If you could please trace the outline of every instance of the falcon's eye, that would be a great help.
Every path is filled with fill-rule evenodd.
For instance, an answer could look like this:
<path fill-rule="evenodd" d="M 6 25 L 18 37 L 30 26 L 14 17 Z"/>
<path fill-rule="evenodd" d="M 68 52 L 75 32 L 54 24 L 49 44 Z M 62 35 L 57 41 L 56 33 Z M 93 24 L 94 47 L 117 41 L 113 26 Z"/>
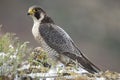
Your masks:
<path fill-rule="evenodd" d="M 37 12 L 39 10 L 37 9 L 33 9 Z"/>
<path fill-rule="evenodd" d="M 32 12 L 34 12 L 34 13 L 39 11 L 37 9 L 33 9 Z"/>

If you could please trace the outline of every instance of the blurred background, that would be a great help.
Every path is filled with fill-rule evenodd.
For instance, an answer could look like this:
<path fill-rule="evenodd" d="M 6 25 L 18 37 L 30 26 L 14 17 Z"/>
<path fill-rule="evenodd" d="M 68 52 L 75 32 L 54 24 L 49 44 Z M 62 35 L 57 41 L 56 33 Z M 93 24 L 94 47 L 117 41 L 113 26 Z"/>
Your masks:
<path fill-rule="evenodd" d="M 95 64 L 103 70 L 108 70 L 120 72 L 120 0 L 1 0 L 0 3 L 0 22 L 3 26 L 2 28 L 2 32 L 0 32 L 0 36 L 2 33 L 9 32 L 16 33 L 19 38 L 23 41 L 30 41 L 30 44 L 34 47 L 39 46 L 36 41 L 35 41 L 31 32 L 32 27 L 33 23 L 32 19 L 28 16 L 27 15 L 28 8 L 33 5 L 38 5 L 42 7 L 54 21 L 57 25 L 61 26 L 71 37 L 83 53 Z"/>

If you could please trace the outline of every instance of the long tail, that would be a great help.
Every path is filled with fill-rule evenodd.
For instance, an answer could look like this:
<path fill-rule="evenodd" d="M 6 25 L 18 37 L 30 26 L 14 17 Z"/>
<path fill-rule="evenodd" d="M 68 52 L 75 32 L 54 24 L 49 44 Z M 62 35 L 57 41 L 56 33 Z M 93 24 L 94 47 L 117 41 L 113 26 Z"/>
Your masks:
<path fill-rule="evenodd" d="M 84 55 L 74 43 L 73 41 L 72 43 L 77 50 L 80 54 L 80 56 L 76 56 L 77 61 L 82 65 L 84 69 L 91 73 L 97 73 L 101 71 L 100 69 L 89 60 L 84 56 Z"/>
<path fill-rule="evenodd" d="M 77 57 L 77 61 L 82 65 L 84 69 L 91 73 L 96 73 L 100 72 L 100 69 L 86 58 L 82 53 L 81 56 L 82 57 Z"/>
<path fill-rule="evenodd" d="M 62 54 L 66 56 L 67 56 L 71 59 L 78 62 L 80 66 L 86 70 L 91 73 L 96 73 L 100 72 L 100 69 L 91 62 L 82 54 L 79 56 L 78 56 L 75 54 L 69 52 L 66 52 Z"/>
<path fill-rule="evenodd" d="M 69 58 L 74 60 L 74 61 L 78 60 L 77 61 L 79 64 L 81 66 L 86 70 L 91 73 L 97 73 L 101 71 L 100 69 L 87 59 L 83 54 L 74 43 L 72 40 L 73 47 L 74 46 L 77 51 L 78 53 L 79 51 L 79 55 L 75 54 L 77 53 L 73 53 L 67 52 L 63 53 L 64 55 L 69 57 Z"/>

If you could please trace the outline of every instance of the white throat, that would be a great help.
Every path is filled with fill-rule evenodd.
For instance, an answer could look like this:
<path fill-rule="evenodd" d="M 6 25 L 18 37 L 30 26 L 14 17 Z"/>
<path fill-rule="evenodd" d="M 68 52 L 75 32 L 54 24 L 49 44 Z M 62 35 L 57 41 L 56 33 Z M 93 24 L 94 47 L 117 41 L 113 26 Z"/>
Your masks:
<path fill-rule="evenodd" d="M 32 17 L 34 22 L 32 30 L 32 33 L 35 38 L 38 37 L 39 37 L 40 33 L 39 34 L 39 29 L 42 19 L 43 21 L 44 15 L 43 13 L 40 14 L 41 18 L 39 20 L 37 19 L 33 16 Z"/>

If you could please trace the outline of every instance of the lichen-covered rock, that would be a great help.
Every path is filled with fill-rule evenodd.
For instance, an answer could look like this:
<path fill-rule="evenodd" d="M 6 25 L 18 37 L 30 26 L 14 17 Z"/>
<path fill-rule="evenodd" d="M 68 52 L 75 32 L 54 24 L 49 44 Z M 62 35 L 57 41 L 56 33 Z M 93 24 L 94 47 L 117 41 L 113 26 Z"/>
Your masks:
<path fill-rule="evenodd" d="M 0 37 L 0 80 L 46 80 L 44 79 L 49 80 L 120 80 L 120 73 L 109 71 L 101 72 L 94 74 L 89 73 L 83 69 L 78 66 L 77 63 L 73 62 L 70 63 L 65 65 L 59 62 L 58 63 L 54 63 L 57 62 L 53 60 L 47 55 L 49 54 L 40 47 L 34 48 L 32 52 L 30 47 L 29 49 L 27 45 L 29 43 L 27 42 L 23 42 L 23 43 L 18 40 L 18 38 L 13 38 L 13 35 L 9 33 L 5 34 L 7 35 L 1 36 Z"/>

